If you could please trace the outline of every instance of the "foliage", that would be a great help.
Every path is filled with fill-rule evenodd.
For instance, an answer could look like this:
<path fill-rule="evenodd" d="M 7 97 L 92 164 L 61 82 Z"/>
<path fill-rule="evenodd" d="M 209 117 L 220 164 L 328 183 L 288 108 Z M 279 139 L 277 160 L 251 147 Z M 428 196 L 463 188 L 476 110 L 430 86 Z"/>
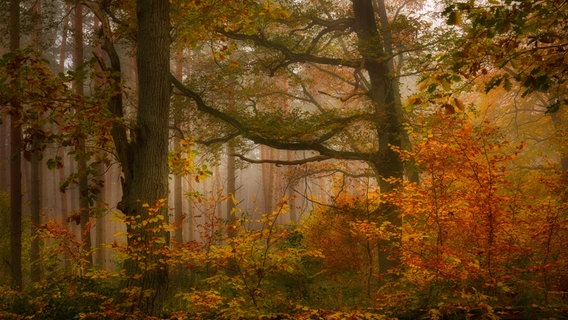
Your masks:
<path fill-rule="evenodd" d="M 49 219 L 38 230 L 46 245 L 42 259 L 49 280 L 28 286 L 22 293 L 0 286 L 0 318 L 17 319 L 154 319 L 142 311 L 143 301 L 155 293 L 140 284 L 148 274 L 168 269 L 174 277 L 162 319 L 277 319 L 496 318 L 513 310 L 548 312 L 547 307 L 566 308 L 568 221 L 567 173 L 558 171 L 557 156 L 543 156 L 550 149 L 564 157 L 560 106 L 566 105 L 566 1 L 478 1 L 448 2 L 444 15 L 454 36 L 432 46 L 419 43 L 430 36 L 427 22 L 413 17 L 401 3 L 394 3 L 371 38 L 358 39 L 350 1 L 198 1 L 172 0 L 172 35 L 179 50 L 195 49 L 185 92 L 176 85 L 186 98 L 171 101 L 182 109 L 191 99 L 201 109 L 227 118 L 232 126 L 186 110 L 178 111 L 192 124 L 176 128 L 207 139 L 183 139 L 167 158 L 171 173 L 199 181 L 212 174 L 206 166 L 195 165 L 195 142 L 214 143 L 229 141 L 239 135 L 280 148 L 317 150 L 322 157 L 362 161 L 372 165 L 357 168 L 366 178 L 349 177 L 359 183 L 347 184 L 342 163 L 328 161 L 318 169 L 335 171 L 327 190 L 331 199 L 310 199 L 318 203 L 304 222 L 290 226 L 277 223 L 288 212 L 289 199 L 283 198 L 275 210 L 261 215 L 236 208 L 226 214 L 238 220 L 220 218 L 217 208 L 236 198 L 218 191 L 213 198 L 195 197 L 203 209 L 199 241 L 166 245 L 173 228 L 168 222 L 165 199 L 140 204 L 141 210 L 132 215 L 119 215 L 117 220 L 128 228 L 111 246 L 120 265 L 114 272 L 88 267 L 84 245 L 68 227 Z M 128 153 L 142 135 L 119 112 L 109 113 L 111 99 L 129 95 L 111 71 L 97 71 L 90 62 L 74 72 L 54 74 L 39 54 L 27 49 L 6 54 L 0 61 L 0 111 L 5 114 L 20 113 L 26 141 L 26 157 L 32 150 L 32 138 L 41 142 L 37 148 L 77 146 L 81 139 L 88 140 L 86 153 L 69 152 L 75 160 L 87 159 L 91 178 L 90 201 L 102 183 L 96 179 L 96 165 L 109 163 L 114 150 L 110 131 L 121 129 Z M 378 77 L 396 87 L 402 72 L 415 68 L 404 60 L 430 48 L 433 52 L 423 58 L 439 68 L 424 75 L 403 111 L 411 137 L 405 150 L 393 146 L 401 136 L 386 145 L 379 109 L 383 93 L 373 92 L 370 65 L 397 57 L 392 69 Z M 520 163 L 517 156 L 533 146 L 505 136 L 504 123 L 481 120 L 464 101 L 484 99 L 500 106 L 490 117 L 489 105 L 478 108 L 488 119 L 517 107 L 518 97 L 507 92 L 520 89 L 523 106 L 540 102 L 556 126 L 557 144 L 547 144 L 539 154 L 531 148 Z M 137 27 L 134 1 L 86 2 L 110 16 L 112 28 L 106 47 L 132 42 Z M 420 171 L 420 183 L 387 178 L 400 188 L 387 193 L 380 190 L 375 179 L 389 163 L 375 160 L 392 151 Z M 389 249 L 401 253 L 403 263 L 391 272 L 397 281 L 385 282 L 384 271 L 379 269 L 382 246 L 402 231 L 402 241 Z M 90 97 L 78 97 L 69 88 L 70 83 L 81 77 L 93 79 L 95 89 Z M 402 224 L 396 227 L 380 209 L 393 203 L 402 215 Z M 60 188 L 64 191 L 84 173 L 72 173 Z M 63 158 L 46 159 L 50 169 L 63 168 Z M 465 88 L 498 95 L 465 97 Z M 0 218 L 7 216 L 7 200 L 0 192 Z M 367 49 L 384 42 L 385 48 L 374 48 L 390 57 L 377 57 Z M 0 225 L 0 241 L 7 240 L 6 223 Z M 96 57 L 103 66 L 107 57 L 102 54 Z M 7 245 L 0 242 L 0 253 L 7 251 Z M 398 96 L 386 104 L 398 104 Z"/>
<path fill-rule="evenodd" d="M 190 306 L 188 310 L 191 314 L 200 315 L 213 314 L 224 319 L 252 318 L 256 315 L 269 314 L 273 312 L 288 312 L 294 309 L 294 299 L 300 298 L 304 294 L 302 286 L 309 278 L 312 271 L 307 267 L 312 259 L 319 259 L 319 252 L 305 249 L 298 241 L 299 231 L 276 224 L 276 220 L 288 210 L 285 198 L 275 211 L 255 221 L 260 227 L 256 229 L 247 229 L 243 227 L 253 221 L 243 218 L 235 225 L 227 225 L 236 229 L 234 234 L 218 244 L 207 243 L 196 250 L 196 246 L 183 246 L 172 261 L 202 275 L 203 279 L 192 291 L 176 295 Z"/>
<path fill-rule="evenodd" d="M 171 173 L 175 175 L 184 176 L 194 176 L 194 181 L 199 182 L 203 179 L 209 177 L 212 173 L 208 169 L 206 165 L 197 165 L 195 159 L 198 154 L 197 150 L 192 149 L 193 143 L 188 139 L 184 139 L 179 142 L 179 146 L 174 150 L 170 151 L 168 158 L 169 165 Z"/>
<path fill-rule="evenodd" d="M 0 61 L 0 111 L 8 114 L 19 113 L 23 128 L 24 146 L 24 157 L 30 161 L 32 151 L 44 151 L 49 145 L 64 148 L 71 146 L 76 148 L 65 150 L 75 160 L 84 159 L 88 162 L 87 172 L 73 172 L 60 184 L 60 190 L 65 191 L 71 184 L 78 183 L 79 176 L 86 174 L 89 178 L 88 198 L 91 206 L 103 184 L 98 177 L 97 167 L 101 164 L 110 164 L 109 157 L 112 151 L 110 133 L 110 129 L 115 120 L 107 114 L 106 103 L 112 94 L 106 86 L 98 86 L 92 96 L 78 96 L 69 88 L 69 84 L 78 78 L 83 78 L 90 75 L 98 82 L 104 82 L 108 75 L 93 71 L 89 63 L 73 72 L 53 74 L 48 61 L 44 60 L 39 52 L 27 48 L 5 54 Z M 63 168 L 63 158 L 57 155 L 45 161 L 49 169 Z M 88 140 L 88 149 L 82 152 L 77 151 L 79 140 Z M 17 105 L 25 106 L 17 109 Z"/>
<path fill-rule="evenodd" d="M 566 21 L 568 6 L 565 1 L 523 1 L 506 0 L 484 2 L 478 1 L 456 2 L 447 6 L 444 12 L 449 24 L 459 26 L 465 34 L 456 42 L 456 48 L 449 53 L 448 61 L 455 71 L 468 78 L 472 78 L 488 74 L 493 68 L 501 71 L 486 82 L 485 91 L 502 86 L 510 91 L 513 80 L 523 87 L 523 96 L 536 92 L 545 92 L 552 95 L 548 103 L 548 112 L 554 112 L 568 103 L 565 93 L 568 82 L 565 56 L 568 49 Z"/>
<path fill-rule="evenodd" d="M 421 166 L 422 179 L 420 184 L 407 183 L 401 193 L 395 196 L 403 208 L 404 229 L 403 250 L 407 267 L 406 278 L 418 291 L 414 297 L 419 304 L 431 305 L 444 304 L 499 303 L 503 304 L 538 303 L 546 302 L 547 282 L 533 273 L 543 265 L 542 261 L 547 255 L 542 253 L 543 247 L 558 251 L 565 236 L 564 232 L 549 234 L 551 229 L 567 222 L 556 213 L 545 213 L 549 210 L 539 210 L 528 204 L 527 199 L 531 199 L 530 191 L 513 184 L 514 178 L 510 169 L 513 159 L 523 146 L 508 146 L 496 128 L 485 122 L 474 126 L 461 115 L 449 116 L 437 113 L 425 132 L 417 136 L 414 152 L 405 154 Z M 550 272 L 560 277 L 565 270 L 552 262 L 543 273 Z M 530 287 L 540 287 L 543 295 L 534 295 L 526 291 Z M 560 200 L 558 191 L 549 193 L 542 201 L 550 197 Z M 554 219 L 545 222 L 535 216 L 544 216 Z M 537 236 L 544 233 L 549 236 L 544 238 Z M 555 254 L 556 259 L 564 259 Z"/>

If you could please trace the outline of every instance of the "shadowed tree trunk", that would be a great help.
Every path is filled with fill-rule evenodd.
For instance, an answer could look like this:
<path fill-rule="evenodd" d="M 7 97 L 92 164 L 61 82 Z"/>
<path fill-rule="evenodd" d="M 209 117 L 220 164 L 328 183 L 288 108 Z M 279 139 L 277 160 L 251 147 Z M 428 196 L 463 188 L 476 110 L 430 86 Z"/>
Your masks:
<path fill-rule="evenodd" d="M 166 200 L 168 196 L 168 178 L 169 172 L 167 162 L 168 149 L 170 84 L 169 80 L 170 46 L 169 0 L 138 0 L 136 9 L 138 21 L 137 46 L 138 92 L 138 107 L 134 137 L 125 150 L 120 151 L 128 154 L 121 162 L 124 174 L 123 187 L 123 197 L 119 208 L 127 215 L 138 223 L 149 218 L 149 212 L 145 204 L 152 206 L 159 200 Z M 169 231 L 161 229 L 155 224 L 150 224 L 149 228 L 154 227 L 154 231 L 138 228 L 132 225 L 127 225 L 128 239 L 128 246 L 132 248 L 139 246 L 138 238 L 151 245 L 146 251 L 145 260 L 152 265 L 144 267 L 132 260 L 127 260 L 125 264 L 126 270 L 131 279 L 127 285 L 140 288 L 142 292 L 137 302 L 143 312 L 155 315 L 160 313 L 167 293 L 168 281 L 167 265 L 163 260 L 163 251 L 169 244 Z M 167 222 L 167 205 L 163 205 L 157 212 Z M 122 146 L 119 141 L 118 149 Z"/>
<path fill-rule="evenodd" d="M 78 185 L 79 189 L 80 230 L 83 249 L 86 254 L 87 267 L 91 267 L 93 262 L 91 238 L 89 228 L 90 214 L 89 193 L 88 178 L 87 157 L 85 141 L 85 134 L 82 132 L 78 132 L 75 148 L 77 156 Z M 83 6 L 79 3 L 75 6 L 74 15 L 74 28 L 73 32 L 74 46 L 73 57 L 74 67 L 76 71 L 80 69 L 84 59 L 83 38 Z M 79 96 L 84 96 L 84 84 L 82 72 L 77 72 L 74 85 L 75 93 Z"/>
<path fill-rule="evenodd" d="M 41 188 L 42 184 L 41 173 L 41 164 L 42 152 L 39 139 L 38 131 L 41 130 L 40 124 L 34 124 L 32 132 L 31 157 L 30 161 L 31 168 L 30 173 L 31 177 L 30 192 L 30 208 L 31 228 L 30 269 L 30 277 L 32 282 L 40 282 L 42 275 L 41 258 L 40 254 L 41 246 L 40 239 L 38 233 L 38 229 L 41 223 L 40 211 L 41 207 Z M 42 37 L 41 2 L 36 2 L 33 6 L 34 20 L 35 20 L 32 38 L 34 49 L 41 53 L 42 49 Z M 37 118 L 38 122 L 41 121 L 41 116 L 38 112 Z"/>
<path fill-rule="evenodd" d="M 93 263 L 96 263 L 100 268 L 105 269 L 106 247 L 105 249 L 106 228 L 108 227 L 105 222 L 105 214 L 106 210 L 105 205 L 106 207 L 105 200 L 106 202 L 104 189 L 101 189 L 97 196 L 96 207 L 96 215 L 97 217 L 95 227 L 96 244 L 95 242 L 96 249 L 95 254 L 93 258 Z M 97 166 L 97 172 L 99 176 L 103 179 L 103 185 L 108 188 L 108 184 L 102 163 Z"/>
<path fill-rule="evenodd" d="M 21 108 L 17 96 L 10 102 L 13 109 L 11 113 L 10 148 L 11 161 L 10 162 L 10 259 L 11 281 L 12 287 L 18 290 L 22 288 L 22 213 L 22 173 L 21 162 L 22 140 L 20 117 L 19 113 Z M 12 0 L 10 4 L 10 51 L 18 50 L 20 46 L 20 0 Z"/>
<path fill-rule="evenodd" d="M 131 128 L 129 138 L 125 127 L 119 120 L 112 124 L 111 133 L 117 156 L 121 166 L 122 198 L 116 207 L 128 217 L 127 232 L 127 246 L 132 251 L 143 256 L 139 259 L 127 259 L 124 263 L 128 280 L 123 284 L 129 289 L 126 297 L 134 308 L 147 314 L 154 315 L 160 314 L 167 294 L 168 284 L 168 270 L 164 255 L 169 245 L 170 237 L 169 231 L 161 226 L 168 221 L 167 207 L 169 170 L 167 161 L 168 153 L 170 86 L 170 41 L 169 0 L 138 0 L 136 4 L 138 26 L 136 39 L 137 45 L 138 105 L 135 125 Z M 107 3 L 88 2 L 87 4 L 101 22 L 101 29 L 99 33 L 102 49 L 107 53 L 109 65 L 103 57 L 96 58 L 103 69 L 109 71 L 112 79 L 108 84 L 117 92 L 121 92 L 121 84 L 123 80 L 120 59 L 114 45 L 112 28 L 104 7 Z M 109 111 L 118 119 L 124 119 L 124 107 L 121 93 L 112 96 L 108 103 Z M 154 207 L 159 200 L 161 203 L 153 213 L 147 207 Z M 149 220 L 151 213 L 159 219 Z M 139 227 L 145 221 L 144 228 Z"/>
<path fill-rule="evenodd" d="M 379 142 L 378 153 L 372 164 L 377 174 L 381 193 L 387 193 L 393 191 L 396 185 L 391 179 L 403 179 L 403 166 L 402 161 L 392 147 L 401 147 L 403 134 L 400 99 L 392 59 L 391 37 L 383 1 L 379 0 L 377 5 L 383 33 L 379 34 L 379 30 L 375 16 L 372 0 L 353 0 L 353 9 L 359 49 L 364 60 L 364 67 L 368 73 L 371 87 L 369 94 L 374 104 L 374 117 L 376 132 Z M 393 206 L 386 203 L 379 209 L 379 213 L 395 230 L 395 235 L 391 239 L 382 241 L 379 250 L 379 272 L 383 275 L 400 265 L 400 253 L 397 247 L 400 243 L 402 222 L 399 211 Z"/>
<path fill-rule="evenodd" d="M 183 193 L 182 176 L 178 174 L 174 174 L 173 180 L 174 188 L 173 193 L 175 226 L 174 237 L 175 241 L 179 244 L 183 243 L 184 218 L 183 209 Z M 181 79 L 183 76 L 183 50 L 179 48 L 176 52 L 175 63 L 175 76 Z M 181 107 L 179 108 L 174 107 L 173 114 L 174 128 L 180 128 L 181 124 L 180 121 L 182 117 L 182 112 Z M 179 134 L 176 130 L 173 134 L 173 148 L 176 150 L 180 148 L 180 143 L 181 139 Z"/>

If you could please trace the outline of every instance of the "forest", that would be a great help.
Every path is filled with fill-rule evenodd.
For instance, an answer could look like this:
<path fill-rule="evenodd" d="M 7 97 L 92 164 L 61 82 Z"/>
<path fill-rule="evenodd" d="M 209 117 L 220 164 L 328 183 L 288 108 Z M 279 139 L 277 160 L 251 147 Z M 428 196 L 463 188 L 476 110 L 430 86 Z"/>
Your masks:
<path fill-rule="evenodd" d="M 565 0 L 9 0 L 0 2 L 0 319 L 556 319 L 568 319 L 568 6 Z"/>

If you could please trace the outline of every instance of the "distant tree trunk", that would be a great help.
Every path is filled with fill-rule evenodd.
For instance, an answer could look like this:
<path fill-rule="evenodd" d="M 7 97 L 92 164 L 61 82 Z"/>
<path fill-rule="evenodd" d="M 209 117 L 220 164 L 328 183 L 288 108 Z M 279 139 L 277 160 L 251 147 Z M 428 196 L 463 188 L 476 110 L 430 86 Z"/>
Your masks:
<path fill-rule="evenodd" d="M 31 266 L 30 270 L 32 282 L 40 282 L 42 273 L 41 260 L 41 242 L 38 233 L 38 229 L 41 224 L 41 217 L 40 213 L 41 203 L 41 187 L 42 183 L 41 174 L 41 154 L 38 138 L 36 136 L 32 137 L 31 170 L 30 201 L 31 229 L 31 246 L 30 250 Z"/>
<path fill-rule="evenodd" d="M 236 235 L 236 176 L 235 155 L 234 157 L 235 150 L 234 146 L 231 141 L 227 145 L 227 193 L 230 197 L 227 201 L 226 213 L 227 225 L 227 236 L 231 238 Z"/>
<path fill-rule="evenodd" d="M 67 40 L 69 19 L 69 15 L 65 15 L 63 22 L 63 27 L 61 39 L 61 44 L 59 52 L 59 72 L 65 72 L 65 62 L 67 55 Z M 67 197 L 67 193 L 61 191 L 58 184 L 55 189 L 59 191 L 58 196 L 60 197 L 61 205 L 58 216 L 59 216 L 63 222 L 68 215 L 69 211 Z M 57 151 L 57 155 L 62 159 L 63 164 L 61 168 L 57 169 L 58 177 L 58 181 L 60 185 L 66 178 L 65 169 L 66 165 L 66 161 L 65 151 L 64 147 L 60 147 Z M 68 262 L 66 258 L 64 262 L 66 271 L 71 267 Z M 71 7 L 70 3 L 66 4 L 65 12 L 69 12 Z"/>
<path fill-rule="evenodd" d="M 179 244 L 183 243 L 184 218 L 183 211 L 183 194 L 182 175 L 174 175 L 173 180 L 174 186 L 174 190 L 173 194 L 174 198 L 174 214 L 176 227 L 174 233 L 174 239 Z M 177 78 L 182 79 L 183 75 L 183 49 L 178 49 L 176 53 L 175 64 L 175 74 Z M 174 118 L 174 128 L 180 129 L 181 124 L 182 112 L 181 107 L 175 106 L 173 118 Z M 181 141 L 179 132 L 175 131 L 173 134 L 173 146 L 174 150 L 180 149 L 180 141 Z"/>
<path fill-rule="evenodd" d="M 272 212 L 273 208 L 274 187 L 274 182 L 273 165 L 268 163 L 262 163 L 262 187 L 264 203 L 264 213 L 268 213 Z M 265 146 L 261 146 L 261 159 L 273 159 L 273 150 L 269 147 Z"/>
<path fill-rule="evenodd" d="M 67 40 L 69 19 L 69 15 L 65 15 L 64 19 L 63 20 L 63 26 L 61 39 L 61 44 L 59 52 L 59 72 L 65 72 L 65 61 L 67 54 Z M 65 12 L 69 12 L 71 7 L 71 3 L 67 3 L 66 5 Z"/>
<path fill-rule="evenodd" d="M 292 174 L 293 168 L 288 168 L 289 177 L 289 181 L 286 187 L 287 196 L 289 205 L 289 210 L 290 222 L 294 224 L 298 222 L 296 197 L 294 189 L 296 184 L 294 178 Z M 289 161 L 294 160 L 294 151 L 286 150 L 286 160 Z"/>
<path fill-rule="evenodd" d="M 188 223 L 187 224 L 187 241 L 192 241 L 196 240 L 195 231 L 195 217 L 193 205 L 193 201 L 192 196 L 188 196 L 187 199 L 187 213 L 188 211 L 187 219 Z M 187 182 L 187 190 L 188 194 L 192 194 L 193 190 L 191 179 L 190 178 Z"/>
<path fill-rule="evenodd" d="M 81 238 L 83 246 L 83 250 L 86 254 L 87 267 L 91 267 L 93 262 L 91 238 L 89 225 L 90 217 L 89 190 L 88 180 L 87 155 L 85 141 L 85 134 L 82 132 L 78 132 L 75 148 L 77 156 L 77 168 L 78 174 L 80 225 Z M 78 71 L 83 63 L 84 58 L 83 23 L 83 6 L 77 2 L 74 12 L 74 48 L 73 55 L 74 69 Z M 79 96 L 84 96 L 84 84 L 82 72 L 77 72 L 74 85 L 75 93 Z"/>
<path fill-rule="evenodd" d="M 105 222 L 106 202 L 105 191 L 112 185 L 108 183 L 108 179 L 106 179 L 107 173 L 105 173 L 105 165 L 99 163 L 97 166 L 97 176 L 101 178 L 103 187 L 96 196 L 96 206 L 95 204 L 96 211 L 95 235 L 96 241 L 95 246 L 96 250 L 93 259 L 93 264 L 97 264 L 101 269 L 105 269 L 106 250 L 105 246 L 106 230 L 107 227 Z M 93 49 L 93 54 L 99 57 L 102 57 L 103 53 L 100 42 L 97 42 Z M 94 17 L 93 26 L 93 30 L 97 31 L 100 30 L 100 20 L 96 17 Z M 102 86 L 105 84 L 101 81 L 96 81 L 94 86 Z M 95 65 L 96 71 L 101 71 L 100 66 Z"/>
<path fill-rule="evenodd" d="M 192 196 L 187 196 L 187 225 L 188 223 L 187 230 L 188 230 L 187 237 L 187 241 L 192 241 L 196 240 L 195 229 L 195 216 L 193 202 L 194 200 Z M 190 78 L 191 76 L 192 66 L 191 62 L 192 52 L 189 48 L 185 57 L 186 78 Z M 193 194 L 193 179 L 187 179 L 187 194 Z M 187 126 L 186 130 L 191 130 L 191 126 Z M 189 131 L 189 135 L 191 136 L 191 131 Z"/>
<path fill-rule="evenodd" d="M 95 226 L 96 244 L 95 242 L 96 250 L 93 262 L 94 263 L 98 264 L 100 268 L 105 269 L 105 257 L 106 253 L 105 242 L 106 233 L 105 216 L 103 213 L 106 212 L 105 204 L 105 200 L 104 189 L 102 189 L 97 196 L 96 209 L 97 214 L 96 216 L 97 218 Z M 100 163 L 97 167 L 97 172 L 99 176 L 103 179 L 103 185 L 108 188 L 107 182 L 105 178 L 104 166 Z"/>
<path fill-rule="evenodd" d="M 38 229 L 41 223 L 40 211 L 41 209 L 41 188 L 42 184 L 41 173 L 41 163 L 42 153 L 40 145 L 39 136 L 35 133 L 40 129 L 39 124 L 35 124 L 32 131 L 31 160 L 30 208 L 31 226 L 31 243 L 30 254 L 31 266 L 30 270 L 31 274 L 30 277 L 32 282 L 38 282 L 41 280 L 42 272 L 40 250 L 41 252 L 41 245 L 38 233 Z M 41 2 L 37 1 L 33 6 L 33 9 L 35 21 L 33 35 L 33 44 L 36 50 L 41 52 L 42 48 L 42 41 Z M 38 120 L 42 117 L 38 113 Z"/>
<path fill-rule="evenodd" d="M 22 288 L 22 207 L 22 190 L 21 179 L 22 173 L 21 162 L 22 140 L 20 117 L 20 112 L 21 106 L 16 97 L 11 103 L 13 110 L 11 114 L 10 145 L 10 153 L 11 157 L 10 170 L 10 253 L 11 283 L 13 288 L 19 290 Z M 10 31 L 10 50 L 15 51 L 19 49 L 20 45 L 20 0 L 12 0 L 10 4 Z"/>

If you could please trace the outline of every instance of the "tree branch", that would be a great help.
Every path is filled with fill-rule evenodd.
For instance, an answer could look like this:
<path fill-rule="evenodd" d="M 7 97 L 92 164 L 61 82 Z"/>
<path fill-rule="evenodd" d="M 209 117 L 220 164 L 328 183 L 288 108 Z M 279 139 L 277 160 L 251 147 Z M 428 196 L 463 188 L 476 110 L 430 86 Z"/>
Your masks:
<path fill-rule="evenodd" d="M 352 121 L 361 119 L 366 116 L 360 114 L 338 119 L 332 119 L 323 123 L 322 126 L 330 126 L 335 125 L 335 127 L 320 136 L 310 139 L 295 141 L 289 141 L 281 140 L 264 136 L 257 131 L 248 127 L 242 122 L 229 114 L 208 105 L 199 94 L 190 89 L 181 83 L 174 75 L 169 75 L 172 83 L 180 93 L 192 99 L 195 103 L 198 110 L 213 116 L 227 123 L 238 131 L 233 134 L 239 134 L 255 143 L 265 145 L 276 149 L 287 150 L 306 150 L 317 151 L 322 155 L 332 158 L 350 160 L 372 161 L 376 157 L 376 153 L 357 152 L 336 150 L 326 146 L 323 144 L 345 129 L 346 124 Z"/>
<path fill-rule="evenodd" d="M 229 141 L 241 135 L 241 132 L 234 132 L 222 137 L 215 138 L 204 140 L 196 140 L 195 142 L 199 144 L 207 146 L 220 143 L 224 143 Z"/>
<path fill-rule="evenodd" d="M 336 66 L 341 65 L 356 68 L 361 65 L 360 59 L 349 60 L 351 59 L 342 59 L 318 56 L 312 54 L 308 52 L 295 52 L 286 46 L 268 39 L 262 35 L 250 35 L 224 31 L 218 31 L 229 38 L 237 40 L 250 41 L 260 46 L 278 51 L 285 56 L 285 60 L 275 69 L 271 72 L 275 72 L 277 68 L 283 67 L 295 62 L 309 62 L 327 65 L 331 65 Z"/>
<path fill-rule="evenodd" d="M 328 160 L 333 158 L 328 156 L 320 155 L 302 159 L 296 160 L 277 160 L 265 159 L 257 160 L 248 158 L 240 154 L 232 154 L 232 156 L 235 156 L 246 162 L 256 164 L 263 164 L 265 163 L 274 164 L 278 166 L 285 166 L 300 165 L 308 163 L 318 162 Z"/>

